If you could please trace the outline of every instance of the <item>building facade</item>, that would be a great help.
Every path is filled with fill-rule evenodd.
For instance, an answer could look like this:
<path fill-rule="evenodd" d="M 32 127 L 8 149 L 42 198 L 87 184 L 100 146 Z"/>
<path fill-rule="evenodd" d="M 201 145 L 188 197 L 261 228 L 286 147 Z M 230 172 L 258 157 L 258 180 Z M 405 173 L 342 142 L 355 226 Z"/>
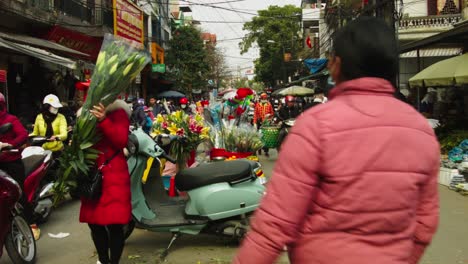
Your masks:
<path fill-rule="evenodd" d="M 429 37 L 449 30 L 466 20 L 468 9 L 466 0 L 427 0 L 423 1 L 417 0 L 406 0 L 396 6 L 399 11 L 401 16 L 397 24 L 398 38 L 401 46 L 403 45 Z M 422 49 L 418 51 L 414 50 L 400 55 L 400 76 L 399 80 L 400 88 L 404 89 L 408 87 L 408 80 L 417 73 L 430 65 L 442 60 L 461 54 L 464 51 L 459 47 L 447 45 L 442 47 Z"/>

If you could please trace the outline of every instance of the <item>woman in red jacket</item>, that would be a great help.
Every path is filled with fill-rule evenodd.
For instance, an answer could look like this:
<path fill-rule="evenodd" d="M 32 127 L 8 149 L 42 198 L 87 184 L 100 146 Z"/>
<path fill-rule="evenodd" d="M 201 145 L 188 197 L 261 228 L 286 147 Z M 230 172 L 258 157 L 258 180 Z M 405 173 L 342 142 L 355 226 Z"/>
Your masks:
<path fill-rule="evenodd" d="M 112 157 L 115 153 L 119 153 L 102 169 L 103 175 L 103 190 L 102 195 L 98 200 L 93 200 L 82 198 L 80 214 L 80 222 L 88 223 L 91 230 L 91 235 L 99 256 L 99 262 L 103 264 L 111 263 L 114 264 L 119 262 L 124 246 L 124 237 L 123 226 L 129 223 L 131 219 L 131 201 L 130 178 L 126 161 L 122 150 L 127 144 L 128 138 L 130 110 L 125 101 L 117 100 L 106 108 L 101 104 L 89 112 L 95 115 L 98 121 L 98 130 L 103 134 L 100 140 L 94 147 L 101 152 L 97 160 L 97 166 L 99 166 Z"/>
<path fill-rule="evenodd" d="M 330 73 L 337 85 L 329 94 L 330 102 L 308 109 L 297 121 L 284 143 L 261 205 L 254 215 L 250 231 L 242 245 L 234 263 L 273 264 L 286 245 L 291 264 L 315 263 L 326 264 L 412 264 L 418 262 L 434 234 L 438 225 L 439 204 L 438 195 L 439 145 L 432 129 L 425 118 L 409 105 L 395 98 L 393 83 L 398 73 L 398 49 L 394 31 L 382 20 L 374 18 L 359 18 L 348 24 L 334 35 L 332 52 L 329 63 Z"/>
<path fill-rule="evenodd" d="M 0 92 L 0 126 L 8 123 L 12 124 L 12 129 L 4 134 L 0 135 L 0 149 L 11 146 L 16 149 L 20 148 L 28 140 L 28 133 L 17 117 L 8 113 L 7 110 L 5 96 Z M 24 187 L 24 182 L 26 178 L 24 165 L 21 158 L 21 152 L 0 153 L 0 170 L 4 171 L 19 183 L 22 188 Z M 25 218 L 29 223 L 33 232 L 35 240 L 40 239 L 40 230 L 33 220 L 33 209 L 30 203 L 27 202 L 25 194 L 24 196 L 23 194 L 20 201 L 23 207 L 23 211 Z"/>

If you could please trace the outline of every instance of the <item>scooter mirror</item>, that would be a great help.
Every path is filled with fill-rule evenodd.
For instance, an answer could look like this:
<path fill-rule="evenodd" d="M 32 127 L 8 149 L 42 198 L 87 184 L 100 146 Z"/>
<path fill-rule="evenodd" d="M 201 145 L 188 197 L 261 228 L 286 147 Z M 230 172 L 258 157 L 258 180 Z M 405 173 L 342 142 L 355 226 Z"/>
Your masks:
<path fill-rule="evenodd" d="M 158 145 L 162 146 L 166 146 L 170 144 L 172 140 L 171 136 L 166 134 L 162 134 L 158 136 L 157 141 Z"/>

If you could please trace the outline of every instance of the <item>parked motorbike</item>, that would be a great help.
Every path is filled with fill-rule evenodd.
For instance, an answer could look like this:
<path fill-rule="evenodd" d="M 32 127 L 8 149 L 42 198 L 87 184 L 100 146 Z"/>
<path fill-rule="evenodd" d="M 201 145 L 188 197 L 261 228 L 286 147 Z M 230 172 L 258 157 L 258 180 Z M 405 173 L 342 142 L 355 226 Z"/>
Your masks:
<path fill-rule="evenodd" d="M 3 171 L 0 171 L 0 256 L 1 259 L 4 245 L 10 258 L 14 264 L 26 264 L 35 263 L 36 257 L 36 245 L 31 228 L 24 218 L 22 213 L 23 209 L 19 203 L 20 198 L 22 194 L 21 187 L 16 181 Z M 0 134 L 5 132 L 11 128 L 11 124 L 5 124 L 0 127 Z M 3 152 L 8 151 L 17 152 L 18 150 L 7 147 L 2 149 Z"/>
<path fill-rule="evenodd" d="M 26 179 L 24 183 L 24 190 L 27 200 L 32 206 L 34 213 L 34 220 L 39 223 L 47 221 L 52 211 L 53 203 L 53 196 L 52 189 L 54 183 L 47 177 L 46 177 L 50 169 L 54 163 L 52 156 L 52 152 L 48 150 L 44 150 L 41 146 L 46 142 L 51 140 L 44 137 L 33 137 L 31 140 L 31 146 L 25 148 L 22 153 L 22 159 L 25 169 Z"/>
<path fill-rule="evenodd" d="M 180 191 L 187 192 L 187 197 L 169 197 L 164 189 L 160 166 L 162 158 L 175 163 L 174 159 L 167 155 L 163 148 L 178 138 L 165 135 L 153 139 L 139 128 L 129 136 L 128 159 L 128 165 L 131 177 L 133 222 L 125 230 L 127 238 L 136 226 L 154 232 L 170 232 L 174 235 L 161 257 L 165 257 L 174 241 L 182 234 L 198 235 L 203 232 L 241 239 L 249 228 L 248 217 L 259 205 L 265 191 L 264 183 L 266 182 L 259 163 L 247 160 L 220 161 L 201 165 L 197 167 L 183 170 L 176 175 L 175 180 L 176 188 Z"/>

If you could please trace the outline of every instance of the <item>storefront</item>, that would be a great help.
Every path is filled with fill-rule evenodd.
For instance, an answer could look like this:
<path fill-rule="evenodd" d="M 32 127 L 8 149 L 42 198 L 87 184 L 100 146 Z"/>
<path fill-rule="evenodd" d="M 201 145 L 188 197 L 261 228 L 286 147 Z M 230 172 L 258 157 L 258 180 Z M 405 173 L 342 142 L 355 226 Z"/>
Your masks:
<path fill-rule="evenodd" d="M 63 101 L 67 101 L 67 95 L 64 87 L 67 80 L 75 79 L 75 75 L 79 74 L 83 64 L 73 58 L 77 56 L 84 57 L 88 57 L 87 54 L 68 48 L 53 42 L 28 36 L 9 33 L 0 32 L 0 70 L 6 71 L 6 84 L 8 88 L 8 94 L 7 98 L 9 105 L 9 111 L 17 115 L 27 123 L 33 121 L 34 117 L 38 111 L 43 97 L 50 92 L 59 95 Z"/>

